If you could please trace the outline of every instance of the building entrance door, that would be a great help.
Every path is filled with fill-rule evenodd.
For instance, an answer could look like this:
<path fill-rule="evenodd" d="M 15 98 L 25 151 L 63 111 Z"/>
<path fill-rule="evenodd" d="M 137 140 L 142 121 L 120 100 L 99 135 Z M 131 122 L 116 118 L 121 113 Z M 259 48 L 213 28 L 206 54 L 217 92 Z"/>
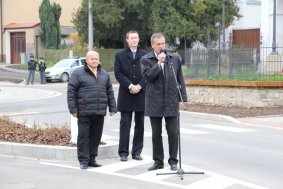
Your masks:
<path fill-rule="evenodd" d="M 17 64 L 21 63 L 21 53 L 25 53 L 26 51 L 26 43 L 25 32 L 14 32 L 10 34 L 11 53 L 11 64 Z"/>
<path fill-rule="evenodd" d="M 245 29 L 241 30 L 233 30 L 233 45 L 234 45 L 239 48 L 259 48 L 260 46 L 260 29 Z"/>

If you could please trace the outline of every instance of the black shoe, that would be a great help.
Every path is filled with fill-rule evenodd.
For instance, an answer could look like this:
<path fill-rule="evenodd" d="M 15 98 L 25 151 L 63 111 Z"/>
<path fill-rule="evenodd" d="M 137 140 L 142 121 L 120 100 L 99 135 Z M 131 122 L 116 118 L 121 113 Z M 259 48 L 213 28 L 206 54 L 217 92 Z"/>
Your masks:
<path fill-rule="evenodd" d="M 143 160 L 143 158 L 139 155 L 132 155 L 132 159 L 139 160 Z"/>
<path fill-rule="evenodd" d="M 80 169 L 87 169 L 89 167 L 85 164 L 80 164 Z"/>
<path fill-rule="evenodd" d="M 122 161 L 128 161 L 128 158 L 125 156 L 121 156 L 120 159 Z"/>
<path fill-rule="evenodd" d="M 171 164 L 170 165 L 171 168 L 169 168 L 173 171 L 179 170 L 178 169 L 178 168 L 177 164 L 173 164 L 175 163 Z"/>
<path fill-rule="evenodd" d="M 100 145 L 106 145 L 107 143 L 106 142 L 101 140 L 99 144 Z"/>
<path fill-rule="evenodd" d="M 102 165 L 97 163 L 96 161 L 92 161 L 88 163 L 88 166 L 93 167 L 101 167 Z"/>
<path fill-rule="evenodd" d="M 163 169 L 164 168 L 164 164 L 162 163 L 155 162 L 152 166 L 148 168 L 148 171 L 151 171 L 159 169 Z"/>

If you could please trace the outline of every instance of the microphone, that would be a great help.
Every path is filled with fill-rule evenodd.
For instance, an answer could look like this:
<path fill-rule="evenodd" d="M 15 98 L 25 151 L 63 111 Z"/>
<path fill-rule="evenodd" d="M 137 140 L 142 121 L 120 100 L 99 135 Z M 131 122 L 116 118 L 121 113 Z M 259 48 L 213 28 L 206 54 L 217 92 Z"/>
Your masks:
<path fill-rule="evenodd" d="M 167 53 L 166 49 L 161 49 L 160 52 L 161 53 L 167 54 Z"/>
<path fill-rule="evenodd" d="M 163 59 L 162 60 L 163 63 L 166 59 L 167 58 L 167 53 L 166 49 L 161 49 L 160 52 L 160 54 L 163 53 L 166 55 L 166 57 Z"/>

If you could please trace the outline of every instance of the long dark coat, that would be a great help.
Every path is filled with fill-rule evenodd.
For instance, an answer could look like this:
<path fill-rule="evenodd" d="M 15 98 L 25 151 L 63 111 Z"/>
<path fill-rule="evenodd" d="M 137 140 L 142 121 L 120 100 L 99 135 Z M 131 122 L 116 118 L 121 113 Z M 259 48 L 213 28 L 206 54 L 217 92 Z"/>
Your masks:
<path fill-rule="evenodd" d="M 151 52 L 141 58 L 142 72 L 146 81 L 145 107 L 145 115 L 153 117 L 163 117 L 178 116 L 178 103 L 181 102 L 180 96 L 178 91 L 176 82 L 174 76 L 172 66 L 173 66 L 177 80 L 181 90 L 181 96 L 186 103 L 187 99 L 186 89 L 185 87 L 184 80 L 181 68 L 181 64 L 180 60 L 178 56 L 172 53 L 167 53 L 167 57 L 164 66 L 164 75 L 157 63 L 158 61 L 154 53 L 155 52 Z"/>
<path fill-rule="evenodd" d="M 145 95 L 145 82 L 142 75 L 141 71 L 140 58 L 144 55 L 148 53 L 138 47 L 134 60 L 131 50 L 128 48 L 126 48 L 116 53 L 115 57 L 114 70 L 115 76 L 117 80 L 120 84 L 117 103 L 117 107 L 118 111 L 144 111 Z M 140 92 L 136 94 L 130 94 L 129 89 L 130 84 L 135 84 L 133 85 L 139 84 L 142 88 Z"/>

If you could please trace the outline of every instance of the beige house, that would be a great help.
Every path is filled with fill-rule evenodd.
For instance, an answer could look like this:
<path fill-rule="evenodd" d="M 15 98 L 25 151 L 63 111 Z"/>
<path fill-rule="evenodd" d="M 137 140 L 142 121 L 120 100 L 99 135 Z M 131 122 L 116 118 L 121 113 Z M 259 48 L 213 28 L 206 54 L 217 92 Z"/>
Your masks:
<path fill-rule="evenodd" d="M 37 54 L 37 50 L 41 48 L 41 43 L 39 32 L 40 25 L 39 12 L 39 7 L 42 1 L 43 0 L 0 0 L 0 27 L 1 31 L 0 40 L 0 61 L 9 64 L 14 64 L 21 63 L 21 57 L 23 60 L 23 55 L 32 54 L 36 56 Z M 56 2 L 62 7 L 61 18 L 60 16 L 61 34 L 63 37 L 69 34 L 75 30 L 72 23 L 71 24 L 72 14 L 80 7 L 82 0 L 50 0 L 50 3 Z"/>

